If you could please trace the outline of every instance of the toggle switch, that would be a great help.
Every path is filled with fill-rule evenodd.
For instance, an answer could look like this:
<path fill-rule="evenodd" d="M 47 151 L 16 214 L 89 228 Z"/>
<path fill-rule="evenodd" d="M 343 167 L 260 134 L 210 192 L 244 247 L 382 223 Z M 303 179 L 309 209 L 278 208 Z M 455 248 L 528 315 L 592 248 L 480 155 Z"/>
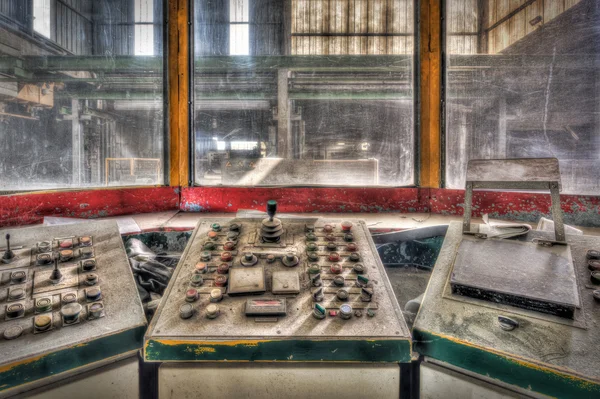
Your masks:
<path fill-rule="evenodd" d="M 326 316 L 326 309 L 318 303 L 314 305 L 313 312 L 313 316 L 317 319 L 321 320 L 325 318 Z"/>
<path fill-rule="evenodd" d="M 59 269 L 58 264 L 59 261 L 56 257 L 54 260 L 54 270 L 53 270 L 51 275 L 50 276 L 50 280 L 52 284 L 57 285 L 62 279 L 62 274 Z"/>
<path fill-rule="evenodd" d="M 321 302 L 324 298 L 323 292 L 323 288 L 321 287 L 317 288 L 312 294 L 312 296 L 313 300 L 317 302 Z"/>
<path fill-rule="evenodd" d="M 321 286 L 322 284 L 321 277 L 320 273 L 316 273 L 311 276 L 311 282 L 312 286 L 317 287 Z"/>
<path fill-rule="evenodd" d="M 364 302 L 371 302 L 374 292 L 372 288 L 364 287 L 362 287 L 361 290 L 361 301 Z"/>
<path fill-rule="evenodd" d="M 356 285 L 359 287 L 364 287 L 368 285 L 369 280 L 366 276 L 362 275 L 358 275 L 356 281 Z"/>

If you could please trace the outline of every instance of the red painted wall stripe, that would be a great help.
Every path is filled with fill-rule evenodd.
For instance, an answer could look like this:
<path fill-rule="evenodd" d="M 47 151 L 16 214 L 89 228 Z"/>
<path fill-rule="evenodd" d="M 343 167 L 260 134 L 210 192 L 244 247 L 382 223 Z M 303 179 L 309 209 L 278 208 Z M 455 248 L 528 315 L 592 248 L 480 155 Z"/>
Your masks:
<path fill-rule="evenodd" d="M 12 226 L 41 223 L 44 216 L 50 216 L 84 218 L 94 218 L 138 213 L 159 212 L 170 210 L 177 210 L 179 206 L 179 188 L 171 187 L 155 187 L 153 188 L 130 188 L 99 190 L 50 192 L 0 196 L 0 226 Z"/>
<path fill-rule="evenodd" d="M 464 190 L 401 188 L 228 188 L 214 187 L 208 188 L 196 187 L 190 188 L 158 187 L 154 188 L 129 188 L 105 190 L 71 191 L 0 196 L 0 227 L 41 223 L 44 216 L 54 216 L 88 218 L 176 210 L 192 212 L 236 212 L 241 209 L 253 209 L 264 210 L 268 199 L 278 200 L 282 212 L 304 213 L 309 212 L 337 213 L 418 212 L 461 216 L 463 212 Z M 473 201 L 473 214 L 477 217 L 487 212 L 492 218 L 521 220 L 535 222 L 542 216 L 550 216 L 550 195 L 536 193 L 475 191 Z M 588 196 L 562 195 L 561 201 L 566 223 L 582 226 L 600 227 L 600 197 Z"/>

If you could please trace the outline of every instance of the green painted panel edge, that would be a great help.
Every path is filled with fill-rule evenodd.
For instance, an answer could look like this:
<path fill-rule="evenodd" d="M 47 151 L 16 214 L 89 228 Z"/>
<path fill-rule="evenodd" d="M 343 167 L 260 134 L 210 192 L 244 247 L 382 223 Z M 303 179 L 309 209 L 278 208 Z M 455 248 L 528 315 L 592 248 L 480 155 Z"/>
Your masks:
<path fill-rule="evenodd" d="M 413 329 L 414 345 L 413 350 L 418 353 L 450 364 L 466 370 L 535 392 L 558 398 L 569 398 L 600 397 L 600 384 L 571 375 L 546 368 L 498 354 L 467 344 L 460 343 L 430 332 Z"/>
<path fill-rule="evenodd" d="M 165 344 L 159 340 L 149 339 L 145 347 L 145 360 L 152 361 L 328 361 L 351 362 L 384 362 L 405 363 L 411 361 L 411 345 L 409 340 L 274 340 L 243 342 L 234 344 L 222 343 L 200 343 L 186 342 Z"/>
<path fill-rule="evenodd" d="M 44 378 L 52 376 L 124 353 L 141 348 L 146 325 L 142 325 L 135 328 L 80 344 L 41 356 L 30 361 L 25 361 L 0 373 L 0 392 L 12 388 Z"/>

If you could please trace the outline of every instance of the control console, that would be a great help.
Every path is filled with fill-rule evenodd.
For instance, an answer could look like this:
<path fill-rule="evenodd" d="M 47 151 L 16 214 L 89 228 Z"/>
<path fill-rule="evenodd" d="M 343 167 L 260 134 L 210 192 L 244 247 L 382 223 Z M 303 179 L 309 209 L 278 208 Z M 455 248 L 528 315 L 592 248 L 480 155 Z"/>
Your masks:
<path fill-rule="evenodd" d="M 145 317 L 118 228 L 114 221 L 97 221 L 65 226 L 41 226 L 0 231 L 0 363 L 0 397 L 5 390 L 19 387 L 93 363 L 139 349 L 146 324 Z"/>
<path fill-rule="evenodd" d="M 365 223 L 358 220 L 328 220 L 317 217 L 276 217 L 276 201 L 268 201 L 266 216 L 225 219 L 203 219 L 198 224 L 145 337 L 144 354 L 146 361 L 336 361 L 407 362 L 411 359 L 410 334 Z"/>

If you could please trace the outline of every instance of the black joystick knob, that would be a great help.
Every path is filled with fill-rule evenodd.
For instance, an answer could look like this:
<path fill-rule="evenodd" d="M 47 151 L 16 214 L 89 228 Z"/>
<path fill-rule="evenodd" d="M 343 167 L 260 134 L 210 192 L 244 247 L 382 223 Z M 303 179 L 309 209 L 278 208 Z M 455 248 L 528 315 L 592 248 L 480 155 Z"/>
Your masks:
<path fill-rule="evenodd" d="M 274 200 L 269 200 L 267 203 L 267 213 L 269 217 L 270 221 L 272 221 L 276 213 L 277 209 L 277 202 Z"/>
<path fill-rule="evenodd" d="M 10 234 L 6 234 L 5 239 L 6 237 L 6 248 L 5 252 L 3 256 L 3 260 L 10 260 L 14 258 L 14 256 L 15 256 L 13 252 L 10 248 Z"/>
<path fill-rule="evenodd" d="M 62 274 L 59 269 L 58 266 L 58 261 L 59 263 L 58 257 L 55 257 L 54 262 L 54 269 L 50 277 L 51 282 L 54 284 L 58 284 L 62 279 Z"/>

